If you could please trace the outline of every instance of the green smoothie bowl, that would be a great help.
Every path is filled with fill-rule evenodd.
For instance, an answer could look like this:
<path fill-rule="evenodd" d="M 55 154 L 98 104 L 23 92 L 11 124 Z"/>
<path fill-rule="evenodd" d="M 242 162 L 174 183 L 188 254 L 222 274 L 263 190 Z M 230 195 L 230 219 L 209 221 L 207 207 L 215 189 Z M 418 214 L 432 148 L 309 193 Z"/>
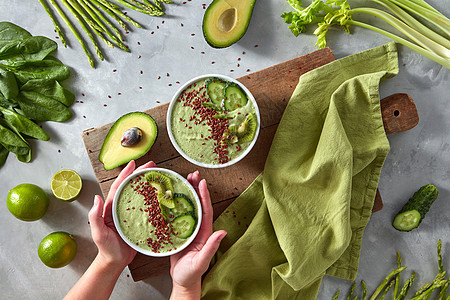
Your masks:
<path fill-rule="evenodd" d="M 248 154 L 256 142 L 260 128 L 260 114 L 256 101 L 248 89 L 240 82 L 227 76 L 215 74 L 208 74 L 193 78 L 187 82 L 177 91 L 169 105 L 166 122 L 169 137 L 176 150 L 187 160 L 199 166 L 209 168 L 220 168 L 229 166 L 238 162 Z"/>
<path fill-rule="evenodd" d="M 195 190 L 189 182 L 180 175 L 170 170 L 161 168 L 148 168 L 133 173 L 120 184 L 113 201 L 112 213 L 115 226 L 120 236 L 130 247 L 143 254 L 156 257 L 162 257 L 172 255 L 181 251 L 191 243 L 197 234 L 201 223 L 202 215 L 202 210 L 199 198 Z"/>

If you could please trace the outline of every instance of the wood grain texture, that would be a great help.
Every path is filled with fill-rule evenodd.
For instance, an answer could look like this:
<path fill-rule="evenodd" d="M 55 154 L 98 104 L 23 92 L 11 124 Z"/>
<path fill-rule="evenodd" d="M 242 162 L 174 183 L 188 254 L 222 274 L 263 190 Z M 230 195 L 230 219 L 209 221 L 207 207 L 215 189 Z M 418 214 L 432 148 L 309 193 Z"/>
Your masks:
<path fill-rule="evenodd" d="M 144 111 L 153 117 L 158 127 L 158 136 L 151 150 L 145 155 L 136 161 L 137 166 L 152 160 L 160 167 L 168 168 L 184 176 L 195 170 L 199 171 L 202 177 L 207 180 L 212 199 L 215 219 L 239 194 L 245 190 L 264 168 L 265 161 L 278 125 L 289 99 L 296 86 L 301 75 L 311 70 L 334 60 L 333 54 L 328 47 L 237 79 L 245 85 L 252 93 L 257 101 L 261 116 L 261 128 L 259 137 L 253 149 L 246 157 L 236 164 L 222 169 L 212 169 L 202 168 L 192 164 L 180 156 L 170 142 L 165 125 L 168 103 L 146 111 Z M 98 156 L 104 140 L 113 123 L 109 123 L 101 127 L 85 130 L 82 137 L 98 182 L 104 196 L 106 196 L 112 183 L 120 172 L 122 167 L 107 171 L 99 160 Z M 389 113 L 384 127 L 389 128 L 389 133 L 402 131 L 410 128 L 415 119 L 407 117 L 415 104 L 403 94 L 403 96 L 392 96 L 383 101 L 382 108 Z M 169 272 L 170 264 L 168 258 L 154 258 L 138 254 L 129 267 L 133 279 L 137 281 Z M 378 190 L 373 211 L 379 211 L 383 205 Z M 383 121 L 386 113 L 382 111 Z M 397 124 L 391 126 L 392 121 Z"/>

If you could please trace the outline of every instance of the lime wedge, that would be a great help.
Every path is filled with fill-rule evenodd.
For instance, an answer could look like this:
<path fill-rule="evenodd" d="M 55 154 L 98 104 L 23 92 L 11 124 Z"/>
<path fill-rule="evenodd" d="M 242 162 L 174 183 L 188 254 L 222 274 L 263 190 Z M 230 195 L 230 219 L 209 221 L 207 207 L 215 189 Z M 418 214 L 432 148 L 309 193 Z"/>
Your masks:
<path fill-rule="evenodd" d="M 51 188 L 52 192 L 56 198 L 60 200 L 69 202 L 73 201 L 78 198 L 82 188 L 82 180 L 78 173 L 72 170 L 64 169 L 54 174 L 51 181 Z"/>

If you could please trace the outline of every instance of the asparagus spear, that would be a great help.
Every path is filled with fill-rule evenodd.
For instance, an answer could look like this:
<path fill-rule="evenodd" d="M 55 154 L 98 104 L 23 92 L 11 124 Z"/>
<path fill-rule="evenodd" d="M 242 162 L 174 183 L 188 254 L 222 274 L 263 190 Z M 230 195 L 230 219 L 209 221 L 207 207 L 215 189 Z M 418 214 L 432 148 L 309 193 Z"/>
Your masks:
<path fill-rule="evenodd" d="M 107 0 L 91 0 L 92 2 L 98 6 L 100 6 L 97 4 L 100 4 L 107 8 L 108 8 L 115 14 L 123 18 L 129 22 L 133 25 L 138 28 L 142 28 L 142 26 L 138 23 L 129 17 L 121 11 L 120 10 L 118 6 L 112 3 Z"/>
<path fill-rule="evenodd" d="M 399 272 L 396 276 L 395 280 L 395 284 L 394 293 L 393 299 L 396 299 L 398 293 L 400 277 L 400 273 Z M 397 256 L 397 267 L 399 268 L 401 267 L 401 263 L 402 261 L 400 253 L 397 251 L 396 250 Z"/>
<path fill-rule="evenodd" d="M 367 288 L 366 284 L 364 280 L 362 280 L 361 283 L 363 290 L 363 300 L 366 300 L 367 298 Z"/>
<path fill-rule="evenodd" d="M 100 20 L 99 16 L 89 7 L 86 0 L 78 0 L 80 4 L 83 8 L 91 17 L 97 24 L 97 25 L 101 27 L 104 33 L 114 41 L 121 49 L 127 52 L 131 52 L 113 33 L 112 34 L 108 27 L 106 27 L 104 23 Z"/>
<path fill-rule="evenodd" d="M 437 250 L 438 260 L 438 267 L 439 273 L 445 272 L 444 271 L 444 270 L 442 258 L 442 253 L 441 249 L 442 247 L 442 243 L 440 239 L 438 242 Z"/>
<path fill-rule="evenodd" d="M 449 286 L 450 282 L 450 280 L 447 280 L 447 281 L 443 287 L 442 288 L 440 293 L 438 297 L 438 300 L 445 300 L 446 294 L 447 294 L 447 290 Z"/>
<path fill-rule="evenodd" d="M 123 42 L 123 38 L 118 28 L 109 21 L 102 13 L 99 9 L 88 0 L 80 0 L 85 3 L 84 4 L 88 6 L 90 10 L 96 14 L 97 18 L 99 18 L 114 31 L 115 35 L 119 40 Z M 105 28 L 102 29 L 106 30 Z"/>
<path fill-rule="evenodd" d="M 86 46 L 86 45 L 76 29 L 74 27 L 70 20 L 68 19 L 66 15 L 55 1 L 56 0 L 50 0 L 51 4 L 55 7 L 59 14 L 71 30 L 80 44 L 88 59 L 89 63 L 93 69 L 94 68 L 95 68 L 94 62 L 90 52 L 89 51 Z"/>
<path fill-rule="evenodd" d="M 331 299 L 334 300 L 338 300 L 338 297 L 340 293 L 340 290 L 338 290 L 335 294 L 333 298 Z"/>
<path fill-rule="evenodd" d="M 354 282 L 351 287 L 350 291 L 349 292 L 349 296 L 348 294 L 347 300 L 351 300 L 352 295 L 353 297 L 353 293 L 354 291 L 356 286 L 356 282 Z"/>
<path fill-rule="evenodd" d="M 413 272 L 410 278 L 406 281 L 399 294 L 395 299 L 396 300 L 403 300 L 405 299 L 407 294 L 409 291 L 411 286 L 414 281 L 415 277 L 415 273 Z"/>
<path fill-rule="evenodd" d="M 158 10 L 158 11 L 149 10 L 145 8 L 142 7 L 142 4 L 137 4 L 138 2 L 134 0 L 130 0 L 130 1 L 139 6 L 135 6 L 124 0 L 115 0 L 117 1 L 125 6 L 142 13 L 154 16 L 160 16 L 164 14 L 163 12 Z"/>
<path fill-rule="evenodd" d="M 61 43 L 65 46 L 63 47 L 67 47 L 67 43 L 65 39 L 65 36 L 60 28 L 58 20 L 56 19 L 50 9 L 50 8 L 45 0 L 39 0 L 39 1 L 49 16 L 59 37 L 60 37 Z"/>
<path fill-rule="evenodd" d="M 394 284 L 395 282 L 395 280 L 391 280 L 388 285 L 384 290 L 383 292 L 378 300 L 383 300 L 386 295 Z"/>
<path fill-rule="evenodd" d="M 85 12 L 78 3 L 74 0 L 67 0 L 70 4 L 73 7 L 89 26 L 93 31 L 98 36 L 105 42 L 105 44 L 111 48 L 114 48 L 114 45 L 108 40 L 103 36 L 103 29 L 92 21 L 92 20 Z"/>
<path fill-rule="evenodd" d="M 92 34 L 82 19 L 78 14 L 74 8 L 66 1 L 68 0 L 61 0 L 63 3 L 69 10 L 74 16 L 77 19 L 81 26 L 88 36 L 93 44 L 97 54 L 98 58 L 103 61 L 104 59 L 103 55 L 99 47 Z"/>
<path fill-rule="evenodd" d="M 391 277 L 396 275 L 406 269 L 406 267 L 401 267 L 393 271 L 387 276 L 386 277 L 380 285 L 371 296 L 370 300 L 375 300 L 379 294 L 380 294 L 384 287 L 388 284 L 389 280 Z"/>

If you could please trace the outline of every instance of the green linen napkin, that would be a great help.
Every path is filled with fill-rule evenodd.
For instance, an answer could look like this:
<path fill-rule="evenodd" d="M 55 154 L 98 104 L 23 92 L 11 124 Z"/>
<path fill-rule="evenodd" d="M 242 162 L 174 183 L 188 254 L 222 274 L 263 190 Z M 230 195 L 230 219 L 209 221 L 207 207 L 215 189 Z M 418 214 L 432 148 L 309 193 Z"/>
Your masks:
<path fill-rule="evenodd" d="M 394 76 L 399 72 L 395 42 L 382 46 L 340 59 L 302 75 L 285 111 L 274 138 L 263 172 L 227 209 L 214 223 L 214 230 L 224 229 L 228 232 L 216 256 L 216 262 L 204 279 L 202 287 L 202 298 L 207 299 L 315 299 L 323 276 L 326 274 L 352 280 L 356 278 L 363 232 L 371 214 L 381 169 L 389 149 L 389 143 L 386 137 L 380 111 L 379 85 L 381 81 Z"/>

